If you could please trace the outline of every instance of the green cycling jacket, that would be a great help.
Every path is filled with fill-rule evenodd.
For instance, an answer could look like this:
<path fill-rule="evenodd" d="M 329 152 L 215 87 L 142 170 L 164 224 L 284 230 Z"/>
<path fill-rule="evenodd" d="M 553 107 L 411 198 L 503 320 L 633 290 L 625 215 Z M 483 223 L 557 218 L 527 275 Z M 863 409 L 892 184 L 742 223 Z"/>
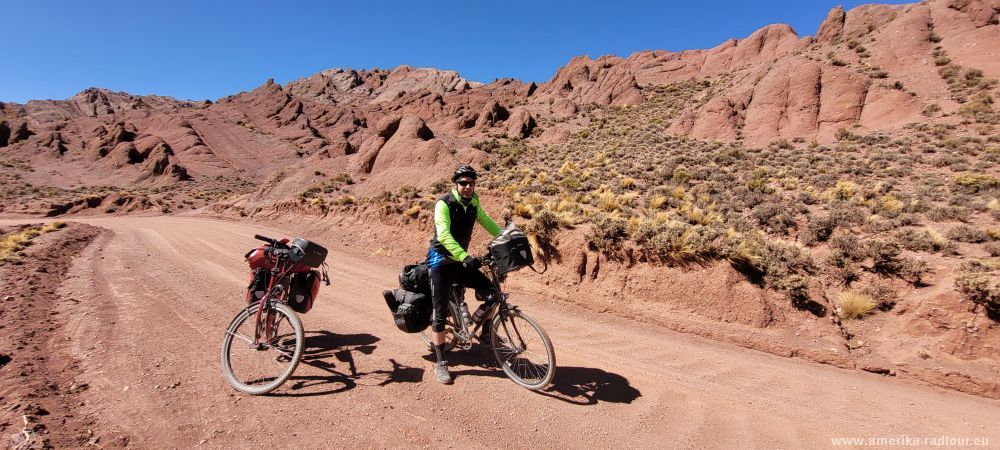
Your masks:
<path fill-rule="evenodd" d="M 456 188 L 449 193 L 444 195 L 436 202 L 434 217 L 435 232 L 430 241 L 429 259 L 432 267 L 449 261 L 443 260 L 434 260 L 443 257 L 455 262 L 462 262 L 468 255 L 467 249 L 470 243 L 473 230 L 475 223 L 479 223 L 495 238 L 502 230 L 480 206 L 478 194 L 474 194 L 470 200 L 463 201 Z"/>

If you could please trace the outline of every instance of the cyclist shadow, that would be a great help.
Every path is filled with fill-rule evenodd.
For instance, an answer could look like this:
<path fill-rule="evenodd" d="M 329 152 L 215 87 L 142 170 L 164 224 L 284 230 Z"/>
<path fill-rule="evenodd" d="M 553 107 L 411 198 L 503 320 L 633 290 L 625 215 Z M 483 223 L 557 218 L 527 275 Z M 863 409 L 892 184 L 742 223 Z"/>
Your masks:
<path fill-rule="evenodd" d="M 322 375 L 293 375 L 288 382 L 288 392 L 284 390 L 271 395 L 297 397 L 327 395 L 347 391 L 355 388 L 358 384 L 356 380 L 370 374 L 385 375 L 381 385 L 397 382 L 412 382 L 422 379 L 424 369 L 405 367 L 392 360 L 393 370 L 379 370 L 368 373 L 358 372 L 355 358 L 356 354 L 371 355 L 377 347 L 375 343 L 381 339 L 369 334 L 360 334 L 338 335 L 324 330 L 305 333 L 303 354 L 300 364 L 309 366 L 326 373 Z M 301 367 L 296 372 L 304 372 Z"/>
<path fill-rule="evenodd" d="M 630 384 L 627 378 L 617 374 L 594 368 L 558 366 L 551 386 L 538 393 L 561 400 L 568 403 L 580 405 L 594 405 L 601 401 L 616 403 L 630 403 L 641 396 L 641 392 Z"/>

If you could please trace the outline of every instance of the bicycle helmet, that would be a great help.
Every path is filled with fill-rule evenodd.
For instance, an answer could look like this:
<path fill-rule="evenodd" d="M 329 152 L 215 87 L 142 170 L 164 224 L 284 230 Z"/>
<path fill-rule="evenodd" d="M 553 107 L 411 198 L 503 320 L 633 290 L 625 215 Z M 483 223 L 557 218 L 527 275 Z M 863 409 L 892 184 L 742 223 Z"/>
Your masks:
<path fill-rule="evenodd" d="M 455 171 L 452 177 L 452 181 L 455 182 L 459 179 L 464 177 L 468 177 L 474 180 L 477 179 L 477 173 L 473 167 L 469 165 L 462 165 Z"/>

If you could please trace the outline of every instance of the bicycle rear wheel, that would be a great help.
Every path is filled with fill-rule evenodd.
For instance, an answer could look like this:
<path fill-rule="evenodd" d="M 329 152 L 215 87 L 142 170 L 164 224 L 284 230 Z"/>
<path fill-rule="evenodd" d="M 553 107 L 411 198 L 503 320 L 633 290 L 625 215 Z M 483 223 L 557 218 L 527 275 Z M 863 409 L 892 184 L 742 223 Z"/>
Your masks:
<path fill-rule="evenodd" d="M 454 310 L 453 304 L 449 303 L 449 310 L 451 312 L 445 321 L 445 325 L 444 330 L 446 334 L 445 336 L 444 349 L 446 351 L 450 351 L 457 345 L 458 337 L 455 332 L 455 323 L 454 318 L 456 313 Z M 428 328 L 418 333 L 420 337 L 426 345 L 429 350 L 433 350 L 432 332 L 430 326 Z"/>
<path fill-rule="evenodd" d="M 491 324 L 491 345 L 495 356 L 504 373 L 517 384 L 530 390 L 542 389 L 554 379 L 556 364 L 554 349 L 549 338 L 543 329 L 529 316 L 518 310 L 506 310 L 496 315 Z"/>
<path fill-rule="evenodd" d="M 223 372 L 230 384 L 239 391 L 254 395 L 266 394 L 277 388 L 291 376 L 301 359 L 304 340 L 304 334 L 300 319 L 288 306 L 281 303 L 275 303 L 271 309 L 261 314 L 261 323 L 256 322 L 258 303 L 255 302 L 240 312 L 228 327 L 222 344 L 221 359 Z M 260 335 L 264 336 L 265 320 L 272 321 L 270 336 L 263 337 L 258 345 L 254 345 L 255 327 L 260 327 Z"/>

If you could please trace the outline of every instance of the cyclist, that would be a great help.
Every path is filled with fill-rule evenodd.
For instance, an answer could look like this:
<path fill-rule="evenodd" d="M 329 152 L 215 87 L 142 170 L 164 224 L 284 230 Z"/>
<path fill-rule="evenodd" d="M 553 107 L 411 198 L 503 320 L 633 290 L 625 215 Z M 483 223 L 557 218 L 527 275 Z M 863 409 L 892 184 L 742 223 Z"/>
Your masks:
<path fill-rule="evenodd" d="M 435 372 L 437 380 L 444 384 L 450 384 L 452 379 L 444 353 L 445 334 L 444 330 L 448 307 L 449 286 L 456 283 L 476 290 L 476 298 L 484 302 L 476 312 L 476 316 L 481 316 L 494 301 L 491 281 L 479 270 L 483 262 L 467 252 L 475 223 L 480 223 L 494 238 L 501 232 L 500 228 L 481 207 L 475 188 L 477 173 L 470 165 L 461 165 L 451 177 L 455 184 L 454 188 L 436 202 L 434 216 L 435 232 L 429 243 L 428 262 L 433 310 L 432 317 L 432 341 L 437 362 Z"/>

